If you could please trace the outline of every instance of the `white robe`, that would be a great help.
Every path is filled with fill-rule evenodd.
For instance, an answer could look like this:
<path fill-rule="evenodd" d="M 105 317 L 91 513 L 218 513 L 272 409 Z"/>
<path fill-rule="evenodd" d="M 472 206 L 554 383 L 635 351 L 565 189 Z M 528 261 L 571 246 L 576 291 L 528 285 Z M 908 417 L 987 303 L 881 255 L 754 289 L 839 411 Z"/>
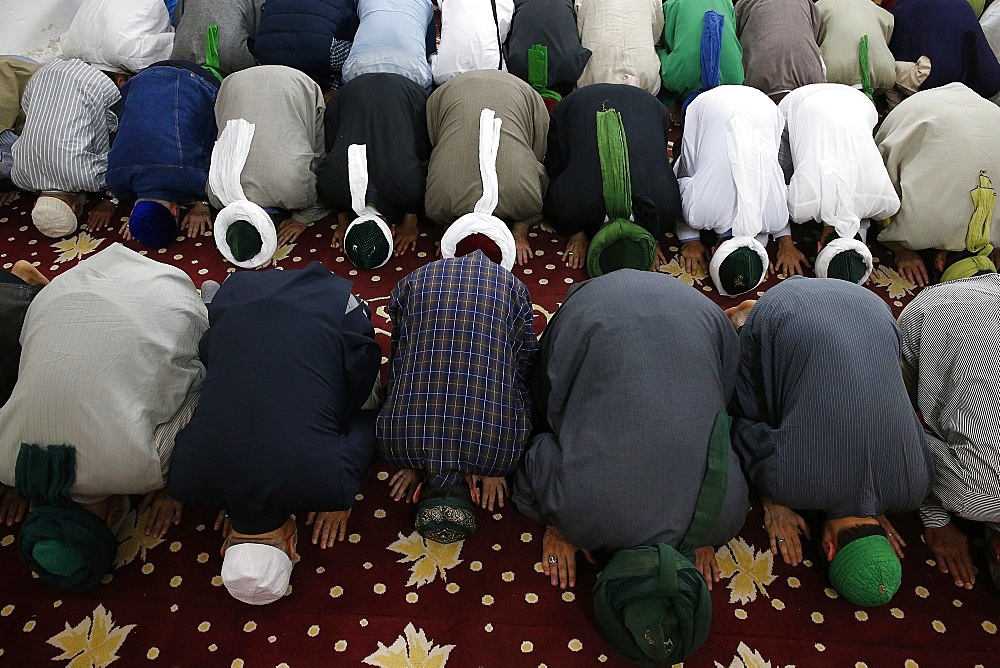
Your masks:
<path fill-rule="evenodd" d="M 174 35 L 164 0 L 84 0 L 66 33 L 62 35 L 61 46 L 64 58 L 77 58 L 102 70 L 124 73 L 137 73 L 156 62 L 170 59 Z"/>
<path fill-rule="evenodd" d="M 507 39 L 514 11 L 514 0 L 496 0 L 496 22 L 494 17 L 490 0 L 437 0 L 441 15 L 441 36 L 437 54 L 432 57 L 432 68 L 434 83 L 439 86 L 458 74 L 469 71 L 501 68 L 501 51 L 500 45 Z M 502 68 L 506 72 L 505 62 Z"/>
<path fill-rule="evenodd" d="M 792 160 L 794 171 L 788 187 L 788 208 L 792 221 L 802 223 L 813 220 L 834 227 L 839 237 L 852 240 L 861 230 L 863 219 L 883 220 L 899 211 L 900 201 L 873 138 L 873 130 L 878 120 L 875 106 L 862 92 L 845 84 L 808 84 L 789 93 L 779 105 L 786 118 Z"/>
<path fill-rule="evenodd" d="M 676 228 L 681 242 L 697 239 L 699 230 L 713 230 L 723 236 L 733 228 L 741 200 L 753 213 L 753 222 L 748 221 L 746 229 L 733 232 L 755 237 L 765 246 L 769 235 L 784 236 L 790 233 L 784 176 L 777 159 L 785 119 L 775 103 L 761 91 L 747 86 L 723 85 L 701 94 L 688 106 L 680 157 L 674 164 L 681 195 L 684 220 Z M 760 172 L 750 185 L 737 168 L 736 164 L 748 164 L 748 151 L 757 156 Z M 749 123 L 737 124 L 734 120 L 738 114 Z M 737 132 L 742 132 L 742 140 L 735 142 Z"/>

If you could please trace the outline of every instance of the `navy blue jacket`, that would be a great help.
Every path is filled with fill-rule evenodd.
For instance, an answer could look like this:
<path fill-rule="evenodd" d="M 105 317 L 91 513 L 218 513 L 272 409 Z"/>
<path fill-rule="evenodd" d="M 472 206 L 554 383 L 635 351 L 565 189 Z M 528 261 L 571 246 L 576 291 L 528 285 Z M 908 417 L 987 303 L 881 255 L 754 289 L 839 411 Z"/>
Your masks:
<path fill-rule="evenodd" d="M 143 198 L 161 199 L 183 205 L 204 199 L 212 149 L 217 135 L 214 107 L 220 83 L 209 72 L 196 64 L 185 61 L 162 61 L 147 68 L 128 81 L 122 88 L 122 112 L 117 135 L 108 157 L 107 185 L 117 197 L 128 200 Z"/>
<path fill-rule="evenodd" d="M 967 0 L 901 0 L 893 6 L 894 26 L 889 47 L 897 61 L 914 62 L 924 54 L 931 60 L 931 72 L 919 89 L 926 90 L 959 81 L 984 97 L 989 98 L 1000 92 L 1000 65 L 986 38 L 974 11 Z"/>
<path fill-rule="evenodd" d="M 331 63 L 331 46 L 334 38 L 352 43 L 359 24 L 355 0 L 267 0 L 263 7 L 253 48 L 255 56 L 260 64 L 285 65 L 299 70 L 316 79 L 325 80 L 333 74 Z"/>
<path fill-rule="evenodd" d="M 315 261 L 302 271 L 238 272 L 227 279 L 209 306 L 210 328 L 201 341 L 200 355 L 207 369 L 206 383 L 191 422 L 177 437 L 168 480 L 170 494 L 181 502 L 227 510 L 235 531 L 256 535 L 278 529 L 293 512 L 346 510 L 350 508 L 375 452 L 375 411 L 361 411 L 374 385 L 382 357 L 367 308 L 362 305 L 344 315 L 352 285 Z"/>

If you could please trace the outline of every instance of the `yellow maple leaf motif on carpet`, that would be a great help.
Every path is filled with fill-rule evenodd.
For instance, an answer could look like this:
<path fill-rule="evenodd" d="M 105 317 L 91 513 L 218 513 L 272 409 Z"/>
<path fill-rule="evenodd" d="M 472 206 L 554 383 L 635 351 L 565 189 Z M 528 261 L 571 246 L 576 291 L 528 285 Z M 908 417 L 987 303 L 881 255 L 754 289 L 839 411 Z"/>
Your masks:
<path fill-rule="evenodd" d="M 541 315 L 545 318 L 546 323 L 552 320 L 553 314 L 541 306 L 537 304 L 532 304 L 532 311 Z"/>
<path fill-rule="evenodd" d="M 451 652 L 455 645 L 447 645 L 435 646 L 432 640 L 428 640 L 423 629 L 416 629 L 412 623 L 408 623 L 404 630 L 404 636 L 399 636 L 388 648 L 379 640 L 378 648 L 375 652 L 363 659 L 363 663 L 384 668 L 444 668 Z"/>
<path fill-rule="evenodd" d="M 144 530 L 151 507 L 139 514 L 133 508 L 124 519 L 118 534 L 119 546 L 114 567 L 119 568 L 133 562 L 137 556 L 141 556 L 141 561 L 146 562 L 147 551 L 164 542 L 162 538 L 146 535 Z"/>
<path fill-rule="evenodd" d="M 719 549 L 716 555 L 721 577 L 730 578 L 728 586 L 730 590 L 730 603 L 738 602 L 745 604 L 755 600 L 758 589 L 764 596 L 768 596 L 765 586 L 777 579 L 773 572 L 773 554 L 768 550 L 759 553 L 741 537 L 737 537 Z"/>
<path fill-rule="evenodd" d="M 700 282 L 708 276 L 704 271 L 700 271 L 694 274 L 687 273 L 680 265 L 677 257 L 673 257 L 668 264 L 662 265 L 659 269 L 660 272 L 668 274 L 677 278 L 692 287 L 696 281 Z"/>
<path fill-rule="evenodd" d="M 889 297 L 893 299 L 898 299 L 905 295 L 911 295 L 913 291 L 917 286 L 898 274 L 898 272 L 890 267 L 883 265 L 879 265 L 877 269 L 872 273 L 872 279 L 876 285 L 887 290 Z"/>
<path fill-rule="evenodd" d="M 279 263 L 287 258 L 296 244 L 292 243 L 283 245 L 277 248 L 272 256 L 270 266 L 274 267 L 278 266 Z"/>
<path fill-rule="evenodd" d="M 741 641 L 737 649 L 737 654 L 728 666 L 715 662 L 716 668 L 772 668 L 772 663 L 764 659 L 758 650 L 753 650 Z"/>
<path fill-rule="evenodd" d="M 402 533 L 398 533 L 398 539 L 386 548 L 405 556 L 396 563 L 416 562 L 410 567 L 411 575 L 406 586 L 411 586 L 415 584 L 418 588 L 433 581 L 439 572 L 443 581 L 447 581 L 446 571 L 462 563 L 460 557 L 463 541 L 447 544 L 443 544 L 432 541 L 427 541 L 415 531 L 405 538 Z"/>
<path fill-rule="evenodd" d="M 87 616 L 73 628 L 67 622 L 63 631 L 48 639 L 47 643 L 63 651 L 61 655 L 52 658 L 53 661 L 70 660 L 66 668 L 98 668 L 107 666 L 119 658 L 116 654 L 135 624 L 117 627 L 110 613 L 100 604 L 93 612 L 93 617 Z"/>
<path fill-rule="evenodd" d="M 104 239 L 94 239 L 86 232 L 82 232 L 71 238 L 57 242 L 51 245 L 54 249 L 61 251 L 60 255 L 55 260 L 56 263 L 63 263 L 74 259 L 81 258 L 97 249 Z"/>

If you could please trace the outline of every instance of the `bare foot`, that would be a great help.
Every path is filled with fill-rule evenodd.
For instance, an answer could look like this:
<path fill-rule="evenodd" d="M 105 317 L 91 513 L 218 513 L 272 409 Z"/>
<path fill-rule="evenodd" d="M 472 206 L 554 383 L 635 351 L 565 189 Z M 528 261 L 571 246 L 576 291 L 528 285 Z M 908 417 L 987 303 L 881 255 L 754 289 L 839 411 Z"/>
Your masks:
<path fill-rule="evenodd" d="M 569 237 L 563 258 L 567 266 L 572 269 L 579 269 L 585 266 L 589 242 L 584 232 L 579 232 Z"/>
<path fill-rule="evenodd" d="M 950 522 L 944 526 L 935 528 L 929 527 L 924 529 L 924 537 L 927 545 L 933 553 L 939 569 L 942 573 L 950 573 L 956 586 L 971 590 L 975 582 L 975 569 L 973 565 L 966 535 L 952 523 Z"/>
<path fill-rule="evenodd" d="M 831 234 L 833 234 L 835 230 L 832 226 L 824 226 L 822 230 L 819 238 L 817 244 L 817 254 L 822 250 Z"/>
<path fill-rule="evenodd" d="M 724 312 L 730 320 L 736 330 L 740 330 L 757 300 L 746 300 L 736 306 L 724 310 Z"/>
<path fill-rule="evenodd" d="M 534 255 L 528 240 L 528 225 L 520 221 L 514 223 L 512 227 L 512 234 L 515 240 L 516 254 L 516 260 L 518 265 L 525 265 Z"/>
<path fill-rule="evenodd" d="M 348 216 L 345 212 L 338 214 L 338 222 L 333 231 L 333 235 L 331 243 L 331 247 L 336 248 L 341 248 L 343 245 L 343 239 L 346 234 L 346 230 L 349 224 Z"/>
<path fill-rule="evenodd" d="M 786 276 L 799 276 L 804 275 L 805 270 L 811 266 L 804 254 L 796 247 L 791 235 L 787 235 L 778 238 L 778 248 L 776 256 L 776 260 L 773 266 L 773 271 L 777 273 L 782 273 Z"/>
<path fill-rule="evenodd" d="M 923 287 L 929 283 L 929 277 L 926 265 L 920 255 L 914 251 L 907 249 L 898 249 L 895 253 L 898 274 L 906 280 L 918 286 Z"/>
<path fill-rule="evenodd" d="M 24 260 L 20 260 L 14 264 L 10 272 L 19 278 L 29 285 L 35 287 L 43 287 L 49 283 L 49 280 L 34 266 Z"/>
<path fill-rule="evenodd" d="M 403 255 L 409 251 L 415 250 L 419 234 L 417 222 L 417 216 L 414 214 L 405 214 L 403 222 L 392 230 L 394 241 L 394 256 L 398 257 Z"/>
<path fill-rule="evenodd" d="M 688 275 L 703 275 L 707 273 L 708 265 L 708 250 L 700 240 L 696 239 L 682 243 L 678 260 L 681 267 Z"/>

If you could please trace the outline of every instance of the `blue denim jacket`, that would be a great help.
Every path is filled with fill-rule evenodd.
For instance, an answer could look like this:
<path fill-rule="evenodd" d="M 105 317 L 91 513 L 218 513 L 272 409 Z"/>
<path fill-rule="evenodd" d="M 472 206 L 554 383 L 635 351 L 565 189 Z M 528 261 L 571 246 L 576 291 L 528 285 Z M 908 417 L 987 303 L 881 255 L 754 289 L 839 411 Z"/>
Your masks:
<path fill-rule="evenodd" d="M 122 89 L 123 107 L 118 133 L 110 152 L 107 176 L 108 187 L 119 198 L 130 200 L 145 198 L 159 199 L 183 204 L 204 199 L 211 154 L 217 134 L 214 107 L 219 85 L 216 79 L 200 66 L 184 61 L 163 61 L 147 68 L 127 82 Z"/>

